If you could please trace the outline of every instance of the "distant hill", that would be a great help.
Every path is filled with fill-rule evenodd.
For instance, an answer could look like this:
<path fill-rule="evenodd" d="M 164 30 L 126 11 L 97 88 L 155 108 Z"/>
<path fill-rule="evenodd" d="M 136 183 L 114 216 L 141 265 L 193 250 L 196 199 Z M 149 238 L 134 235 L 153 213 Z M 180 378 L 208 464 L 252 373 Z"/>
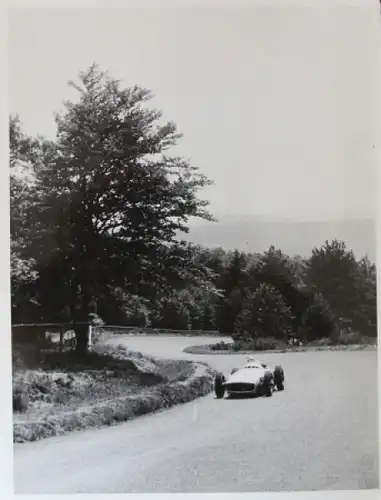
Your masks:
<path fill-rule="evenodd" d="M 185 239 L 207 247 L 221 247 L 227 250 L 236 248 L 252 252 L 260 252 L 269 248 L 272 244 L 288 254 L 293 255 L 310 256 L 313 247 L 319 247 L 327 240 L 339 239 L 344 241 L 353 251 L 358 259 L 366 255 L 375 263 L 376 257 L 376 222 L 370 219 L 354 220 L 321 221 L 303 222 L 286 219 L 257 216 L 228 215 L 220 217 L 218 223 L 198 223 L 193 225 L 189 234 L 185 236 Z"/>

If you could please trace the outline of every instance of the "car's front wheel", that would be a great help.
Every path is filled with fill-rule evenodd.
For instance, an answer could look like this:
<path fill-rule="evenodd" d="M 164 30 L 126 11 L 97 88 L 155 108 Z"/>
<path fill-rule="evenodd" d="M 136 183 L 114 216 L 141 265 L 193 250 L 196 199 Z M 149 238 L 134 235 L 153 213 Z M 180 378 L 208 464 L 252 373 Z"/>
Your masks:
<path fill-rule="evenodd" d="M 271 397 L 273 392 L 273 379 L 270 373 L 266 373 L 263 384 L 263 390 L 264 396 L 269 397 Z"/>
<path fill-rule="evenodd" d="M 223 374 L 220 373 L 216 375 L 214 385 L 214 389 L 217 399 L 220 399 L 224 397 L 225 393 L 225 385 L 224 387 L 225 378 Z"/>

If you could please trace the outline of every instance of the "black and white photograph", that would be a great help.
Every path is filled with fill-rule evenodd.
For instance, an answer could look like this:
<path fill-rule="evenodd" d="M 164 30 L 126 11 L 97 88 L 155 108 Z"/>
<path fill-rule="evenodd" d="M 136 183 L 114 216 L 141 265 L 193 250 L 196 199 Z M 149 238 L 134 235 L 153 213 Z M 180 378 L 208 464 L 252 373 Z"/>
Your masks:
<path fill-rule="evenodd" d="M 93 494 L 318 492 L 379 489 L 379 457 L 377 287 L 377 172 L 381 159 L 379 151 L 380 43 L 381 15 L 379 2 L 267 2 L 253 1 L 251 5 L 184 2 L 184 6 L 116 7 L 107 4 L 9 8 L 7 21 L 9 174 L 10 244 L 9 322 L 12 412 L 13 489 L 16 494 Z"/>

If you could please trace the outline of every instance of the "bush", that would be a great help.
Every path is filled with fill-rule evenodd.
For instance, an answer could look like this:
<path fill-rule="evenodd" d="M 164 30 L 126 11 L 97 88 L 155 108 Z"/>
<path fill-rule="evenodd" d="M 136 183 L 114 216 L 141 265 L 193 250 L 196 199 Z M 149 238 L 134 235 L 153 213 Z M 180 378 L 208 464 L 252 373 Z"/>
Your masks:
<path fill-rule="evenodd" d="M 324 338 L 316 339 L 314 340 L 309 343 L 310 346 L 316 347 L 320 347 L 329 346 L 333 345 L 333 342 L 331 338 L 329 337 L 322 337 Z"/>
<path fill-rule="evenodd" d="M 210 346 L 211 350 L 229 350 L 230 348 L 230 344 L 226 343 L 223 341 L 222 341 L 215 344 L 211 344 Z"/>
<path fill-rule="evenodd" d="M 361 335 L 359 332 L 349 331 L 350 332 L 345 332 L 341 331 L 338 337 L 338 341 L 337 343 L 341 345 L 358 345 L 371 344 L 375 344 L 377 339 L 374 339 L 374 338 Z"/>
<path fill-rule="evenodd" d="M 285 349 L 287 347 L 286 342 L 272 337 L 259 338 L 247 340 L 239 340 L 234 343 L 233 348 L 235 351 L 244 350 L 262 351 L 271 350 Z"/>
<path fill-rule="evenodd" d="M 13 393 L 13 411 L 16 412 L 22 413 L 27 411 L 29 404 L 29 398 L 26 392 L 21 390 L 22 389 L 15 389 Z"/>
<path fill-rule="evenodd" d="M 273 338 L 270 337 L 266 338 L 259 338 L 254 340 L 253 345 L 253 349 L 258 351 L 271 350 L 277 349 L 286 348 L 286 344 L 280 340 Z"/>
<path fill-rule="evenodd" d="M 13 371 L 18 370 L 24 370 L 27 368 L 32 368 L 37 367 L 40 359 L 40 352 L 38 346 L 32 345 L 12 345 L 12 367 Z"/>

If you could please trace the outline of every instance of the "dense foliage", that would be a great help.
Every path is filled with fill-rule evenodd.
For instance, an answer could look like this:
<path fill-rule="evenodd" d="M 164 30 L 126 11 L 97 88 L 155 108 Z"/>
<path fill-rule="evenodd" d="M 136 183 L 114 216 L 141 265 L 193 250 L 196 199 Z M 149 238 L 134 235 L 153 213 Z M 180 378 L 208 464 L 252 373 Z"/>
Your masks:
<path fill-rule="evenodd" d="M 238 340 L 269 337 L 284 339 L 293 334 L 309 341 L 325 337 L 337 338 L 341 330 L 360 331 L 365 335 L 376 336 L 376 266 L 365 257 L 358 261 L 343 242 L 334 241 L 312 250 L 311 258 L 289 257 L 273 247 L 261 254 L 200 248 L 179 239 L 180 231 L 188 232 L 188 223 L 192 216 L 212 221 L 207 202 L 199 198 L 197 193 L 211 182 L 188 162 L 168 152 L 180 138 L 173 123 L 163 123 L 161 113 L 146 106 L 152 95 L 149 91 L 136 87 L 124 89 L 95 65 L 79 75 L 79 83 L 69 83 L 78 91 L 79 101 L 66 103 L 66 112 L 56 116 L 57 134 L 55 141 L 26 137 L 17 117 L 10 118 L 11 216 L 11 266 L 13 322 L 64 321 L 80 323 L 96 314 L 109 324 L 148 326 L 175 329 L 217 330 Z M 87 341 L 85 331 L 77 325 L 78 349 L 85 350 Z"/>

